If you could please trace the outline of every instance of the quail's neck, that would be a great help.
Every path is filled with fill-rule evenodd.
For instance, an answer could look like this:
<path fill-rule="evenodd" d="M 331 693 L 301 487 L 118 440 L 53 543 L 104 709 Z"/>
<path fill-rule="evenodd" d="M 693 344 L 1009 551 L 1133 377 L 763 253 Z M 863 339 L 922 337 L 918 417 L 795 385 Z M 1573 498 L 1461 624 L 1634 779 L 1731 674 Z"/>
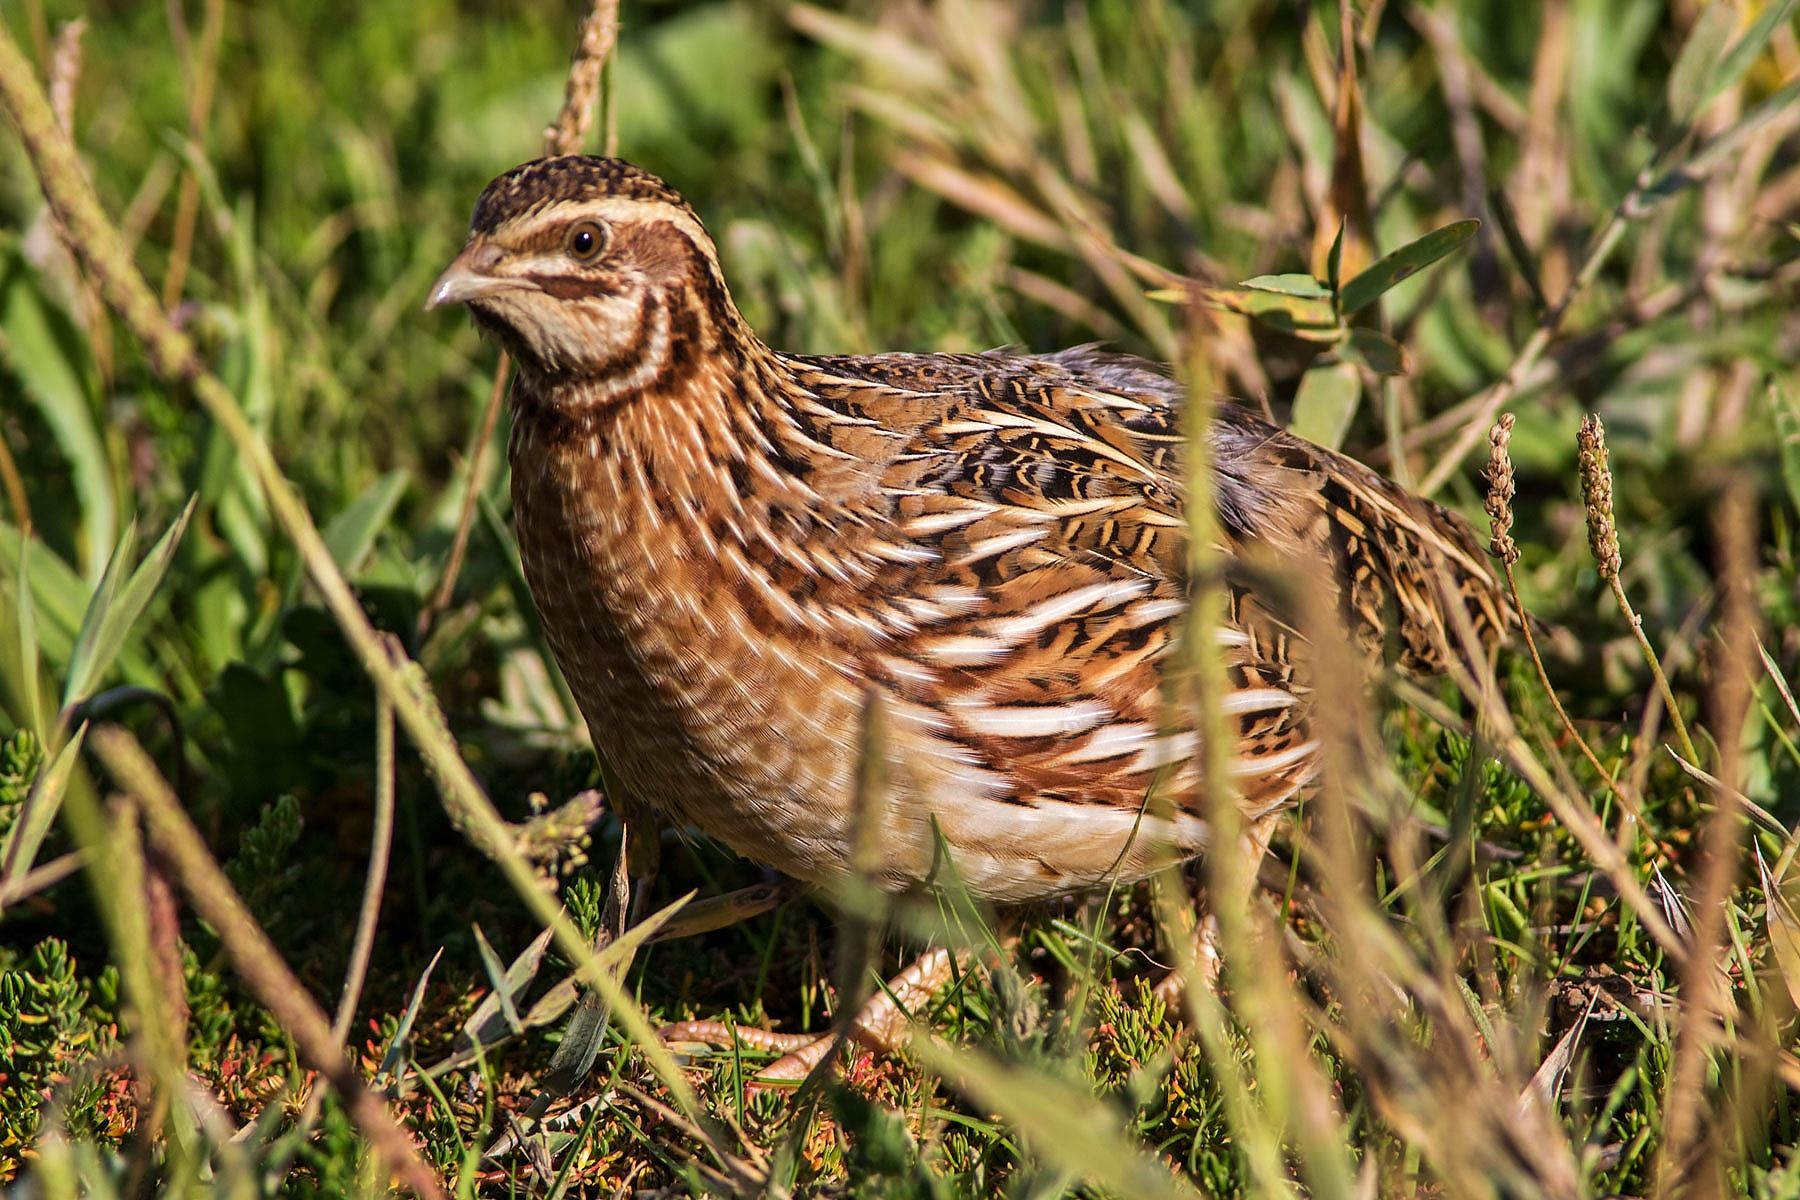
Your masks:
<path fill-rule="evenodd" d="M 522 371 L 514 395 L 514 470 L 546 470 L 552 491 L 600 480 L 614 502 L 647 519 L 652 513 L 670 524 L 669 532 L 704 545 L 727 539 L 756 556 L 784 555 L 794 548 L 769 527 L 768 512 L 780 510 L 789 524 L 830 523 L 848 498 L 839 486 L 819 487 L 821 474 L 837 482 L 845 477 L 844 456 L 818 438 L 806 412 L 809 397 L 782 360 L 740 322 L 722 327 L 691 311 L 675 310 L 665 322 L 652 317 L 650 337 L 638 363 L 604 378 Z"/>

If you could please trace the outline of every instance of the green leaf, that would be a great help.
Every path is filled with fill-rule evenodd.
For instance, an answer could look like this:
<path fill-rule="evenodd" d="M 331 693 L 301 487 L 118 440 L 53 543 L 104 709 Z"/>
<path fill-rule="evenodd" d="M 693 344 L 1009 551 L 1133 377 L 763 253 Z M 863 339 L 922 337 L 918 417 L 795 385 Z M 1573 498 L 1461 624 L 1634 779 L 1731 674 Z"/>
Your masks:
<path fill-rule="evenodd" d="M 1208 289 L 1203 295 L 1208 303 L 1252 318 L 1273 329 L 1309 341 L 1324 343 L 1336 342 L 1341 335 L 1339 318 L 1328 300 L 1246 288 Z"/>
<path fill-rule="evenodd" d="M 1754 106 L 1730 126 L 1693 150 L 1687 159 L 1668 170 L 1642 192 L 1644 209 L 1668 199 L 1702 180 L 1718 168 L 1753 134 L 1782 114 L 1800 97 L 1800 78 L 1795 78 Z"/>
<path fill-rule="evenodd" d="M 456 1039 L 456 1048 L 493 1044 L 510 1032 L 517 1032 L 533 1023 L 529 1016 L 520 1017 L 514 998 L 522 994 L 535 978 L 553 934 L 553 930 L 545 929 L 507 966 L 503 979 L 504 987 L 496 986 L 464 1023 Z M 476 936 L 485 945 L 478 926 Z M 506 1019 L 502 1024 L 495 1019 L 503 1015 Z"/>
<path fill-rule="evenodd" d="M 1715 65 L 1708 88 L 1700 100 L 1701 107 L 1739 80 L 1767 47 L 1777 29 L 1787 22 L 1797 0 L 1777 0 L 1765 5 L 1755 21 Z M 1708 6 L 1707 12 L 1727 7 L 1716 3 Z"/>
<path fill-rule="evenodd" d="M 1363 309 L 1396 285 L 1455 250 L 1472 238 L 1480 226 L 1480 221 L 1470 218 L 1444 226 L 1385 256 L 1343 285 L 1340 295 L 1341 309 L 1346 315 Z"/>
<path fill-rule="evenodd" d="M 1800 1005 L 1800 915 L 1796 914 L 1790 894 L 1796 890 L 1791 882 L 1784 890 L 1781 881 L 1774 877 L 1765 863 L 1759 848 L 1757 855 L 1758 868 L 1766 903 L 1766 924 L 1768 937 L 1777 969 L 1792 1001 Z"/>
<path fill-rule="evenodd" d="M 1241 282 L 1240 287 L 1283 295 L 1313 299 L 1329 299 L 1331 292 L 1327 286 L 1307 273 L 1285 273 L 1257 276 Z"/>
<path fill-rule="evenodd" d="M 1341 220 L 1328 254 L 1326 282 L 1329 290 L 1334 296 L 1340 293 L 1342 254 L 1348 220 Z"/>
<path fill-rule="evenodd" d="M 113 605 L 136 540 L 136 524 L 135 520 L 127 523 L 84 610 L 81 625 L 72 646 L 66 676 L 62 703 L 64 707 L 89 691 L 89 680 L 98 673 L 90 667 L 99 649 L 101 630 Z"/>
<path fill-rule="evenodd" d="M 580 1002 L 564 1030 L 562 1040 L 553 1055 L 544 1083 L 545 1091 L 555 1096 L 566 1095 L 583 1081 L 591 1070 L 610 1019 L 610 1012 L 598 990 L 584 985 Z M 621 936 L 596 952 L 596 962 L 601 970 L 624 972 L 639 947 L 650 939 L 681 909 L 694 898 L 691 890 L 667 906 L 625 930 Z"/>
<path fill-rule="evenodd" d="M 373 1081 L 375 1087 L 382 1087 L 385 1080 L 395 1073 L 407 1056 L 410 1034 L 422 1005 L 426 987 L 433 971 L 441 958 L 443 951 L 440 947 L 422 973 L 414 988 L 403 1016 L 384 1054 Z"/>
<path fill-rule="evenodd" d="M 1405 349 L 1385 333 L 1370 327 L 1357 326 L 1352 328 L 1348 339 L 1339 352 L 1348 358 L 1361 363 L 1378 374 L 1387 375 L 1406 374 L 1410 368 L 1410 361 Z"/>
<path fill-rule="evenodd" d="M 1516 217 L 1508 195 L 1503 189 L 1496 187 L 1489 191 L 1490 208 L 1499 226 L 1504 240 L 1515 261 L 1539 311 L 1548 310 L 1549 303 L 1542 286 L 1540 269 L 1536 258 L 1517 225 Z"/>
<path fill-rule="evenodd" d="M 507 1028 L 515 1034 L 523 1029 L 512 995 L 514 985 L 507 970 L 503 968 L 496 953 L 477 924 L 472 927 L 483 965 L 506 1021 Z"/>
<path fill-rule="evenodd" d="M 322 536 L 334 560 L 346 575 L 353 575 L 361 568 L 381 529 L 389 520 L 409 480 L 409 473 L 403 469 L 394 469 L 380 477 L 349 505 L 335 515 L 322 531 Z"/>
<path fill-rule="evenodd" d="M 1772 411 L 1777 437 L 1781 470 L 1788 495 L 1796 510 L 1800 512 L 1800 403 L 1772 376 L 1767 383 L 1766 396 Z"/>
<path fill-rule="evenodd" d="M 1699 110 L 1716 92 L 1714 86 L 1728 39 L 1736 27 L 1737 10 L 1735 5 L 1716 0 L 1701 9 L 1677 57 L 1668 79 L 1665 98 L 1670 117 L 1678 128 L 1687 126 Z"/>
<path fill-rule="evenodd" d="M 1355 366 L 1348 363 L 1332 363 L 1311 368 L 1303 374 L 1295 399 L 1290 429 L 1293 433 L 1314 443 L 1332 449 L 1340 447 L 1356 410 L 1361 394 L 1361 379 Z"/>
<path fill-rule="evenodd" d="M 24 800 L 0 857 L 0 894 L 4 892 L 30 869 L 59 809 L 65 789 L 77 763 L 87 727 L 85 722 L 78 726 L 53 759 L 44 761 Z"/>
<path fill-rule="evenodd" d="M 19 668 L 23 710 L 22 723 L 33 731 L 42 743 L 45 738 L 46 730 L 41 705 L 39 670 L 39 647 L 36 628 L 35 605 L 30 583 L 27 547 L 22 539 L 19 549 L 16 594 L 17 627 L 19 638 Z"/>
<path fill-rule="evenodd" d="M 86 557 L 82 573 L 91 583 L 101 576 L 107 549 L 115 544 L 118 525 L 117 505 L 112 489 L 110 468 L 82 364 L 74 360 L 73 337 L 58 337 L 58 325 L 67 321 L 44 301 L 28 270 L 20 266 L 0 282 L 0 354 L 19 376 L 25 397 L 35 405 L 69 466 L 71 481 L 80 510 Z"/>
<path fill-rule="evenodd" d="M 89 693 L 110 667 L 156 593 L 180 543 L 198 498 L 192 498 L 121 587 L 117 581 L 135 534 L 135 523 L 126 531 L 89 606 L 71 656 L 62 700 L 65 707 Z"/>
<path fill-rule="evenodd" d="M 9 571 L 11 563 L 29 557 L 31 564 L 29 579 L 32 592 L 39 651 L 52 662 L 65 664 L 93 591 L 70 566 L 40 540 L 23 536 L 17 528 L 0 521 L 0 573 Z"/>

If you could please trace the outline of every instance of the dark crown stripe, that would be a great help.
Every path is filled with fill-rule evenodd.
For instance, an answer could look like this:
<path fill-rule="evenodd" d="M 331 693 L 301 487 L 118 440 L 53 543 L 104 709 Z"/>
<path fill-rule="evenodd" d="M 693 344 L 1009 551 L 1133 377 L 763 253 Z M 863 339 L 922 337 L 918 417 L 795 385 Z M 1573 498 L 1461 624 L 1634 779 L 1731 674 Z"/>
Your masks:
<path fill-rule="evenodd" d="M 556 201 L 607 196 L 621 196 L 637 200 L 664 202 L 691 214 L 692 210 L 679 194 L 657 177 L 630 163 L 614 158 L 575 155 L 532 160 L 503 174 L 490 183 L 478 199 L 471 222 L 473 233 L 490 233 L 509 220 Z"/>

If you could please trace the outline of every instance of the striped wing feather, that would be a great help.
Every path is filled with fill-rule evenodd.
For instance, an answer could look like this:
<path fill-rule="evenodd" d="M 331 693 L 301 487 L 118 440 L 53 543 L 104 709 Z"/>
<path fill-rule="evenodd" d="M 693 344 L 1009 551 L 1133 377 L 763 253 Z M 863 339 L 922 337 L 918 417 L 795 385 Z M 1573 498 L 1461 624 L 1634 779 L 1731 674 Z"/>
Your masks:
<path fill-rule="evenodd" d="M 1080 350 L 1054 355 L 887 356 L 788 360 L 804 385 L 839 416 L 871 421 L 887 440 L 850 446 L 856 458 L 883 463 L 879 481 L 905 544 L 930 551 L 882 568 L 883 592 L 915 598 L 910 629 L 884 646 L 867 667 L 903 709 L 926 715 L 964 790 L 1025 805 L 1068 804 L 1135 810 L 1160 774 L 1168 795 L 1188 804 L 1196 794 L 1198 738 L 1169 717 L 1162 679 L 1187 611 L 1185 492 L 1179 385 L 1139 361 Z M 1446 644 L 1440 573 L 1485 636 L 1498 633 L 1503 619 L 1468 529 L 1455 514 L 1406 494 L 1362 465 L 1286 434 L 1232 407 L 1220 406 L 1214 421 L 1216 488 L 1226 561 L 1286 563 L 1336 591 L 1337 610 L 1363 651 L 1415 673 L 1442 669 Z M 1224 710 L 1235 737 L 1229 760 L 1248 817 L 1255 819 L 1290 802 L 1317 770 L 1304 642 L 1246 570 L 1228 573 L 1227 621 L 1216 633 L 1229 675 Z"/>

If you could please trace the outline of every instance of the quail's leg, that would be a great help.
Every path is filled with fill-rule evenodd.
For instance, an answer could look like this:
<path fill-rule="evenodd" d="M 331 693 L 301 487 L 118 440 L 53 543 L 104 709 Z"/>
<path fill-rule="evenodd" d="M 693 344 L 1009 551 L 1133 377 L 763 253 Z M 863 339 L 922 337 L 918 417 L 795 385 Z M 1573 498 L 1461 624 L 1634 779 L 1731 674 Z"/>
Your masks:
<path fill-rule="evenodd" d="M 1272 814 L 1263 818 L 1245 830 L 1239 841 L 1239 850 L 1245 860 L 1238 879 L 1245 885 L 1240 893 L 1229 897 L 1211 896 L 1211 908 L 1222 902 L 1248 906 L 1255 894 L 1259 868 L 1267 853 L 1268 845 L 1281 814 Z M 1198 977 L 1210 988 L 1216 988 L 1223 964 L 1218 921 L 1213 912 L 1202 913 L 1193 934 L 1191 953 Z M 1187 980 L 1181 970 L 1171 970 L 1152 990 L 1171 1012 L 1178 1012 L 1185 994 Z"/>
<path fill-rule="evenodd" d="M 949 980 L 967 953 L 935 947 L 894 977 L 859 1010 L 848 1033 L 860 1043 L 878 1052 L 891 1053 L 903 1045 L 912 1014 Z M 759 1049 L 784 1052 L 782 1057 L 761 1071 L 754 1081 L 760 1085 L 803 1080 L 839 1043 L 838 1034 L 786 1034 L 728 1025 L 717 1020 L 683 1021 L 663 1027 L 658 1034 L 665 1043 L 698 1043 L 723 1047 L 736 1043 Z"/>

